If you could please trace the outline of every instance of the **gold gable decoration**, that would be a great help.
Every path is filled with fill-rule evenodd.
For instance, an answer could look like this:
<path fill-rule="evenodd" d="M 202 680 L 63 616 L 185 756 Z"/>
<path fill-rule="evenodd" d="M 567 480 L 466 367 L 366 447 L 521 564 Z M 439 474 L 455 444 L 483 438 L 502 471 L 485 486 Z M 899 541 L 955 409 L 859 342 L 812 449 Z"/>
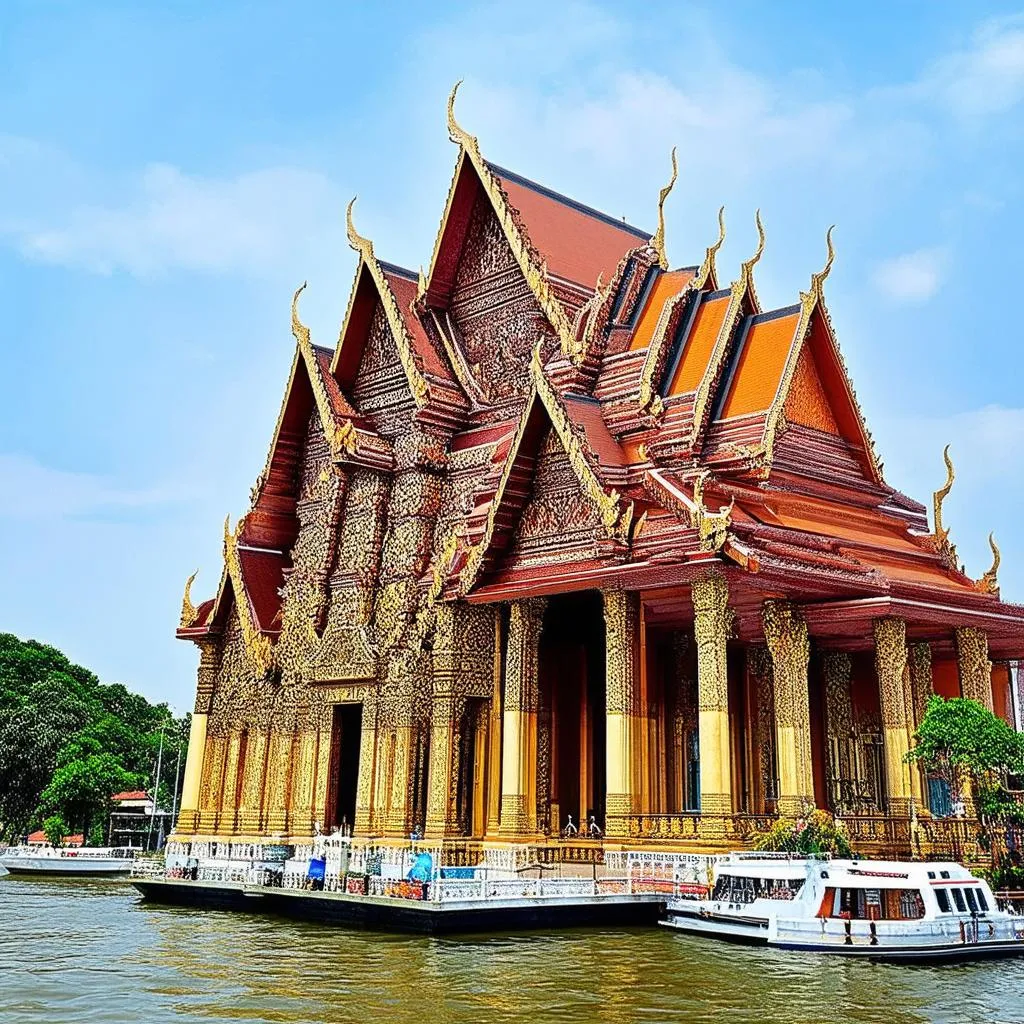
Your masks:
<path fill-rule="evenodd" d="M 950 493 L 955 477 L 955 469 L 949 453 L 951 445 L 947 444 L 943 450 L 943 459 L 946 467 L 947 477 L 944 485 L 933 493 L 933 532 L 931 536 L 932 543 L 944 565 L 959 572 L 960 566 L 955 547 L 949 540 L 949 528 L 943 526 L 943 503 Z"/>
<path fill-rule="evenodd" d="M 298 299 L 307 286 L 305 280 L 294 293 L 291 306 L 291 329 L 302 358 L 305 362 L 314 398 L 325 434 L 333 456 L 337 458 L 343 453 L 354 454 L 357 447 L 357 434 L 350 419 L 338 424 L 331 402 L 322 378 L 318 359 L 312 345 L 310 329 L 301 322 L 298 313 Z"/>
<path fill-rule="evenodd" d="M 705 257 L 697 273 L 678 294 L 665 303 L 658 321 L 641 370 L 638 397 L 641 410 L 656 418 L 660 417 L 664 411 L 664 404 L 654 387 L 655 380 L 662 368 L 666 346 L 668 342 L 668 326 L 680 305 L 686 303 L 691 296 L 716 282 L 715 260 L 725 237 L 724 206 L 720 206 L 718 214 L 719 234 L 717 240 L 706 249 Z"/>
<path fill-rule="evenodd" d="M 720 550 L 728 538 L 728 529 L 731 523 L 731 514 L 735 504 L 735 496 L 731 497 L 729 505 L 720 507 L 717 513 L 710 512 L 704 504 L 704 487 L 711 475 L 710 470 L 704 470 L 695 480 L 693 486 L 693 498 L 695 509 L 690 516 L 692 527 L 698 531 L 702 549 L 711 552 Z"/>
<path fill-rule="evenodd" d="M 244 517 L 238 520 L 235 531 L 230 530 L 230 514 L 224 521 L 223 552 L 226 570 L 232 585 L 236 609 L 241 627 L 245 648 L 254 668 L 262 675 L 269 673 L 274 663 L 274 652 L 270 639 L 260 631 L 257 623 L 245 588 L 238 551 L 238 539 L 245 521 Z"/>
<path fill-rule="evenodd" d="M 563 354 L 578 368 L 588 354 L 573 330 L 573 325 L 550 286 L 546 264 L 529 241 L 502 188 L 482 156 L 477 138 L 464 130 L 456 119 L 454 109 L 455 99 L 462 80 L 458 80 L 452 88 L 447 105 L 447 126 L 450 140 L 460 146 L 462 152 L 451 183 L 445 211 L 435 242 L 429 272 L 420 285 L 418 300 L 422 301 L 428 292 L 436 267 L 442 240 L 464 159 L 470 161 L 490 201 L 503 233 L 531 291 L 558 337 Z"/>
<path fill-rule="evenodd" d="M 349 245 L 360 255 L 362 263 L 368 270 L 377 288 L 387 321 L 398 351 L 399 356 L 417 407 L 422 407 L 429 401 L 430 389 L 417 358 L 397 300 L 375 255 L 372 242 L 357 232 L 354 225 L 352 213 L 357 197 L 353 197 L 346 210 L 346 228 Z M 345 331 L 344 326 L 339 341 L 339 354 Z M 351 310 L 351 301 L 346 319 L 346 327 Z M 356 282 L 359 276 L 357 271 Z"/>
<path fill-rule="evenodd" d="M 758 245 L 753 255 L 741 264 L 740 276 L 731 284 L 729 303 L 706 369 L 695 396 L 690 447 L 695 448 L 704 428 L 704 422 L 709 414 L 715 386 L 722 370 L 729 342 L 739 318 L 745 298 L 749 300 L 756 312 L 760 309 L 753 283 L 753 272 L 764 251 L 766 238 L 759 208 L 754 216 L 758 235 Z"/>
<path fill-rule="evenodd" d="M 993 555 L 993 561 L 991 566 L 976 583 L 976 587 L 979 591 L 997 596 L 999 595 L 998 572 L 1001 562 L 1001 552 L 995 541 L 994 534 L 990 532 L 988 539 L 989 545 Z"/>

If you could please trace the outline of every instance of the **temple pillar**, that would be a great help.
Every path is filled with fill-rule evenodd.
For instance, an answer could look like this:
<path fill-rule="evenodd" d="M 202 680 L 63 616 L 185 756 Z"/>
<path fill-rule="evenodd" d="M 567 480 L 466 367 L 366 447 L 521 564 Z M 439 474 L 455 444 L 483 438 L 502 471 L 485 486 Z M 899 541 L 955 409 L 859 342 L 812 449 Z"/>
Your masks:
<path fill-rule="evenodd" d="M 774 810 L 777 794 L 775 754 L 774 690 L 773 686 L 771 656 L 764 645 L 753 645 L 747 648 L 747 680 L 749 689 L 748 702 L 750 713 L 751 760 L 753 779 L 752 792 L 754 813 L 770 813 Z"/>
<path fill-rule="evenodd" d="M 297 734 L 293 747 L 294 759 L 291 780 L 289 803 L 290 808 L 289 821 L 290 832 L 294 835 L 312 835 L 314 788 L 316 779 L 318 735 L 317 729 L 307 727 Z"/>
<path fill-rule="evenodd" d="M 910 644 L 908 657 L 911 698 L 913 713 L 913 724 L 915 728 L 919 727 L 925 715 L 928 703 L 934 693 L 931 646 L 926 642 Z"/>
<path fill-rule="evenodd" d="M 695 617 L 700 765 L 700 810 L 702 817 L 731 816 L 733 810 L 731 760 L 731 745 L 728 706 L 727 641 L 732 628 L 733 614 L 728 605 L 728 587 L 725 578 L 716 572 L 693 582 L 691 592 Z"/>
<path fill-rule="evenodd" d="M 440 838 L 463 835 L 463 826 L 458 814 L 457 797 L 459 790 L 461 723 L 466 704 L 463 698 L 449 694 L 435 696 L 433 703 L 429 755 L 429 780 L 425 836 L 429 838 Z"/>
<path fill-rule="evenodd" d="M 242 738 L 240 730 L 234 729 L 228 734 L 220 818 L 218 830 L 223 833 L 230 833 L 236 831 L 238 820 L 238 806 L 240 759 Z"/>
<path fill-rule="evenodd" d="M 193 712 L 191 720 L 179 815 L 176 827 L 176 831 L 189 833 L 194 831 L 197 825 L 200 791 L 206 747 L 208 719 L 208 713 Z"/>
<path fill-rule="evenodd" d="M 640 810 L 641 791 L 642 749 L 646 739 L 645 723 L 639 714 L 638 670 L 639 660 L 640 603 L 638 593 L 606 590 L 603 594 L 606 646 L 606 832 L 610 836 L 623 836 L 629 833 L 627 816 Z"/>
<path fill-rule="evenodd" d="M 500 825 L 502 769 L 503 679 L 504 674 L 503 659 L 503 639 L 504 623 L 500 608 L 496 608 L 494 616 L 494 647 L 492 663 L 492 695 L 489 711 L 490 718 L 487 749 L 487 806 L 485 835 L 496 835 Z"/>
<path fill-rule="evenodd" d="M 292 765 L 293 741 L 294 730 L 290 728 L 287 732 L 280 729 L 273 730 L 270 735 L 268 761 L 269 777 L 266 803 L 265 830 L 273 834 L 284 834 L 288 828 L 290 777 Z"/>
<path fill-rule="evenodd" d="M 374 800 L 377 776 L 378 743 L 377 696 L 375 692 L 366 692 L 363 703 L 360 736 L 359 772 L 357 782 L 355 816 L 353 827 L 353 834 L 363 837 L 373 835 L 378 826 Z"/>
<path fill-rule="evenodd" d="M 874 620 L 875 662 L 879 688 L 886 771 L 887 808 L 890 815 L 909 818 L 912 806 L 920 802 L 920 786 L 919 773 L 913 772 L 905 759 L 910 746 L 912 728 L 908 716 L 909 679 L 905 621 L 898 618 L 883 618 Z M 916 777 L 917 786 L 911 776 Z"/>
<path fill-rule="evenodd" d="M 502 762 L 501 799 L 499 833 L 504 837 L 534 836 L 537 830 L 535 769 L 537 748 L 538 650 L 546 601 L 542 599 L 529 599 L 515 602 L 511 606 L 506 661 L 506 675 L 502 730 Z"/>
<path fill-rule="evenodd" d="M 764 632 L 772 661 L 776 739 L 776 754 L 779 789 L 776 806 L 780 814 L 794 816 L 800 813 L 805 805 L 814 805 L 814 798 L 808 681 L 810 646 L 806 623 L 796 607 L 786 601 L 768 600 L 763 605 Z"/>
<path fill-rule="evenodd" d="M 226 756 L 226 738 L 222 733 L 208 735 L 206 744 L 203 774 L 200 793 L 199 824 L 200 831 L 209 834 L 216 832 L 220 823 L 223 792 L 224 771 Z"/>
<path fill-rule="evenodd" d="M 670 811 L 681 812 L 687 809 L 687 795 L 686 791 L 688 763 L 687 736 L 689 731 L 697 728 L 696 685 L 691 673 L 689 656 L 690 636 L 679 630 L 672 638 L 671 685 L 673 694 L 671 720 L 667 725 L 668 734 L 666 742 L 669 763 L 668 798 Z"/>
<path fill-rule="evenodd" d="M 256 835 L 262 830 L 263 801 L 268 747 L 267 734 L 263 729 L 250 729 L 247 735 L 247 746 L 246 761 L 243 772 L 238 818 L 240 832 L 246 835 Z"/>
<path fill-rule="evenodd" d="M 823 669 L 825 692 L 827 783 L 830 810 L 838 815 L 847 811 L 847 798 L 843 791 L 843 782 L 848 783 L 854 777 L 850 757 L 850 741 L 853 734 L 852 679 L 852 660 L 848 653 L 836 651 L 826 651 L 823 658 Z"/>
<path fill-rule="evenodd" d="M 982 630 L 972 627 L 960 627 L 954 631 L 958 662 L 961 693 L 963 697 L 976 700 L 990 711 L 994 709 L 991 681 L 991 662 L 989 661 L 987 636 Z"/>

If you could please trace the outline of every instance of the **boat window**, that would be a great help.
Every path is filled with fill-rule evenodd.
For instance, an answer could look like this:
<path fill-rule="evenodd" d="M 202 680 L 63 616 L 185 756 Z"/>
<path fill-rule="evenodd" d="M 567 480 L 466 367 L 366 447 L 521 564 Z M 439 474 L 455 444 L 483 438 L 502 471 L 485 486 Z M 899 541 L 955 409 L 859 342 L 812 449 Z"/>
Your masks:
<path fill-rule="evenodd" d="M 952 909 L 947 891 L 941 888 L 936 888 L 934 891 L 941 911 L 944 913 L 951 913 Z"/>
<path fill-rule="evenodd" d="M 936 875 L 933 871 L 928 871 L 926 876 L 930 879 L 935 879 Z"/>
<path fill-rule="evenodd" d="M 963 891 L 967 902 L 968 908 L 975 913 L 979 910 L 974 889 L 970 887 L 966 887 Z"/>
<path fill-rule="evenodd" d="M 752 903 L 755 899 L 794 900 L 803 886 L 803 879 L 768 879 L 728 875 L 722 875 L 717 879 L 711 899 L 718 901 L 737 903 Z"/>
<path fill-rule="evenodd" d="M 873 889 L 845 888 L 839 890 L 839 895 L 833 906 L 833 915 L 844 919 L 865 920 L 916 920 L 924 917 L 924 902 L 918 889 Z"/>
<path fill-rule="evenodd" d="M 960 889 L 955 887 L 950 890 L 951 893 L 958 912 L 965 913 L 967 909 L 963 895 Z"/>
<path fill-rule="evenodd" d="M 990 908 L 983 889 L 979 887 L 975 890 L 978 903 L 981 910 L 987 912 Z"/>
<path fill-rule="evenodd" d="M 940 872 L 940 877 L 943 879 L 949 879 L 950 875 L 948 871 L 944 870 Z"/>

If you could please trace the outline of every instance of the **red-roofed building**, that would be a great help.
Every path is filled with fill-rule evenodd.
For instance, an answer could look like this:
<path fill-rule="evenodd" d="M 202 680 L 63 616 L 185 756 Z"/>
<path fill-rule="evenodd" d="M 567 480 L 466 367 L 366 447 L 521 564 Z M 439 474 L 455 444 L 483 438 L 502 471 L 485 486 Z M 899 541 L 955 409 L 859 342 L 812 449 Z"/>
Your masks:
<path fill-rule="evenodd" d="M 930 695 L 965 695 L 1018 722 L 1016 660 L 1024 654 L 1024 609 L 999 596 L 997 552 L 990 570 L 967 574 L 942 520 L 944 485 L 928 510 L 886 482 L 841 356 L 823 293 L 833 254 L 792 306 L 762 310 L 753 277 L 765 240 L 724 285 L 715 262 L 725 231 L 683 268 L 668 263 L 661 194 L 653 233 L 637 229 L 490 163 L 450 110 L 448 130 L 459 152 L 432 253 L 418 274 L 380 260 L 349 209 L 348 236 L 358 263 L 335 349 L 315 345 L 293 298 L 294 359 L 264 469 L 235 528 L 225 524 L 223 573 L 215 593 L 196 607 L 186 591 L 178 634 L 202 652 L 178 837 L 247 844 L 271 837 L 303 844 L 319 829 L 353 829 L 357 840 L 400 841 L 412 831 L 472 843 L 545 843 L 588 821 L 612 844 L 698 851 L 742 846 L 754 825 L 814 803 L 844 818 L 858 850 L 898 855 L 944 851 L 960 832 L 939 817 L 948 796 L 903 760 Z"/>

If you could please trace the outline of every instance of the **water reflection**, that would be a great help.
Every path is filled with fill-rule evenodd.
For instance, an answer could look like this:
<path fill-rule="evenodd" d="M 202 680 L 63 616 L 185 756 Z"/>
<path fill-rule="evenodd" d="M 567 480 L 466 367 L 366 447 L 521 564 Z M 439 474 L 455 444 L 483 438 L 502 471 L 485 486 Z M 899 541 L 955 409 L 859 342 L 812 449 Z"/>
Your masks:
<path fill-rule="evenodd" d="M 5 937 L 0 977 L 3 1024 L 48 1024 L 56 1020 L 109 1024 L 140 1020 L 160 1024 L 185 1020 L 263 1022 L 428 1022 L 582 1021 L 795 1022 L 811 1021 L 908 1022 L 1021 1021 L 1024 1017 L 1024 961 L 929 969 L 892 967 L 747 949 L 695 939 L 664 930 L 626 929 L 435 939 L 352 932 L 261 917 L 149 907 L 138 902 L 131 888 L 121 884 L 27 881 L 0 879 L 0 926 Z"/>

